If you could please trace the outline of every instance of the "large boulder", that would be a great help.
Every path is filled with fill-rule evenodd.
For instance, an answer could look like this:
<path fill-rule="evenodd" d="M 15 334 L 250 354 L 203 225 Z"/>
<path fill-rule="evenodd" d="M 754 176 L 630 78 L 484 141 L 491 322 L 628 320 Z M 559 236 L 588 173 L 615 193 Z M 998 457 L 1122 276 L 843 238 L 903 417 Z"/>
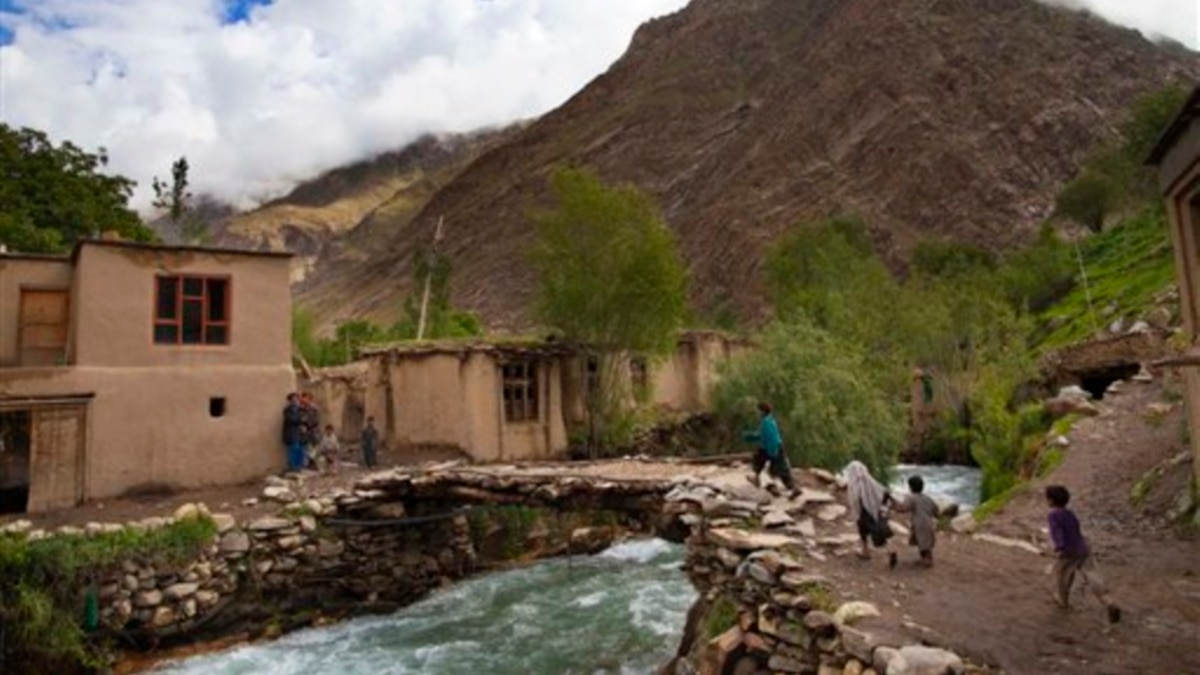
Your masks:
<path fill-rule="evenodd" d="M 962 659 L 952 652 L 936 648 L 921 646 L 906 646 L 901 649 L 888 665 L 887 675 L 961 675 L 965 669 Z"/>

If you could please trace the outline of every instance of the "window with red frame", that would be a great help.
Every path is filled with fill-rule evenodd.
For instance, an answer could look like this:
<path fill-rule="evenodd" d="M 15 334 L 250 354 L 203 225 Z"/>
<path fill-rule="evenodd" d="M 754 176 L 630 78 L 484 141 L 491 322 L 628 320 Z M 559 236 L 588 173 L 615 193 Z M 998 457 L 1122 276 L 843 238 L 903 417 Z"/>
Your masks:
<path fill-rule="evenodd" d="M 156 280 L 156 295 L 154 329 L 154 343 L 159 344 L 212 345 L 225 345 L 229 343 L 229 278 L 194 276 L 158 276 Z"/>

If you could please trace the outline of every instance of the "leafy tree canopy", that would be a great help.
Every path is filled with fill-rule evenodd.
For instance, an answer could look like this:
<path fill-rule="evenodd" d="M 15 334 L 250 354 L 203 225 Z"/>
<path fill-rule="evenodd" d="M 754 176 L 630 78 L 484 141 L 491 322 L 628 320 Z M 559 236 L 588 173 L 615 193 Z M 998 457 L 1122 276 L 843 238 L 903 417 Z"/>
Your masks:
<path fill-rule="evenodd" d="M 685 315 L 687 274 L 670 233 L 651 198 L 633 187 L 606 187 L 592 171 L 564 167 L 554 174 L 551 185 L 558 202 L 557 208 L 534 215 L 538 238 L 532 260 L 540 281 L 535 313 L 544 324 L 563 332 L 565 339 L 605 349 L 661 354 L 671 349 Z"/>
<path fill-rule="evenodd" d="M 728 363 L 713 393 L 714 409 L 727 425 L 753 428 L 757 419 L 755 403 L 767 400 L 774 408 L 789 456 L 797 466 L 818 466 L 837 471 L 853 458 L 865 462 L 876 476 L 888 475 L 904 439 L 904 418 L 897 399 L 878 387 L 869 361 L 856 345 L 838 339 L 800 315 L 773 325 L 758 337 L 759 349 Z"/>
<path fill-rule="evenodd" d="M 114 231 L 127 239 L 149 241 L 154 239 L 154 234 L 127 205 L 135 183 L 126 177 L 102 173 L 108 158 L 103 148 L 93 155 L 66 141 L 56 147 L 43 132 L 27 128 L 17 129 L 0 123 L 0 242 L 17 251 L 40 253 L 64 252 L 80 239 L 95 236 L 104 231 Z"/>

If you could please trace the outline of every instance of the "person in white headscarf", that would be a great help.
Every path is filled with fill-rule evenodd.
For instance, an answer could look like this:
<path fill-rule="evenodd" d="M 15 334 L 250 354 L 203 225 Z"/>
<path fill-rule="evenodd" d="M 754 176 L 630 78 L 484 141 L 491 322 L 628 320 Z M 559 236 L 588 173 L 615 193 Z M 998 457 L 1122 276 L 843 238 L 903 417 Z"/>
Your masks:
<path fill-rule="evenodd" d="M 873 478 L 868 469 L 862 462 L 856 460 L 848 464 L 844 471 L 847 482 L 847 498 L 851 516 L 857 524 L 862 547 L 858 557 L 865 559 L 870 558 L 870 549 L 868 541 L 878 548 L 888 547 L 889 566 L 894 568 L 897 563 L 897 554 L 891 547 L 889 540 L 893 534 L 886 520 L 885 505 L 891 501 L 891 497 L 886 488 Z"/>

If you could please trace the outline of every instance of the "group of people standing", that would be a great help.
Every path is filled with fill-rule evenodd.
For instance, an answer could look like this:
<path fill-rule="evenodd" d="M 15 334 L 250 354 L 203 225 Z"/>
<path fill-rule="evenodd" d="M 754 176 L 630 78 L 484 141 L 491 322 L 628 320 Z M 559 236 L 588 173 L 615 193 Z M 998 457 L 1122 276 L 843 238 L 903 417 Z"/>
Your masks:
<path fill-rule="evenodd" d="M 910 493 L 906 498 L 897 499 L 888 488 L 876 480 L 862 461 L 850 461 L 843 471 L 847 490 L 847 505 L 858 530 L 861 546 L 858 557 L 869 560 L 872 547 L 886 549 L 889 568 L 896 568 L 898 555 L 891 542 L 894 533 L 887 519 L 891 511 L 909 514 L 909 543 L 917 549 L 920 562 L 925 567 L 933 567 L 933 550 L 936 543 L 939 507 L 924 491 L 924 480 L 917 474 L 907 480 Z M 1070 493 L 1063 485 L 1050 485 L 1044 491 L 1049 508 L 1048 527 L 1056 558 L 1053 570 L 1057 581 L 1052 599 L 1061 608 L 1068 609 L 1071 590 L 1076 578 L 1081 578 L 1103 605 L 1110 623 L 1120 622 L 1121 611 L 1095 570 L 1088 545 L 1076 515 L 1068 508 Z M 751 482 L 758 487 L 760 471 L 769 464 L 771 475 L 779 479 L 793 496 L 797 491 L 778 426 L 770 404 L 759 403 L 760 421 L 758 430 L 744 434 L 744 439 L 759 444 L 753 459 Z"/>
<path fill-rule="evenodd" d="M 306 468 L 334 474 L 338 473 L 341 460 L 342 448 L 334 426 L 330 424 L 325 424 L 323 432 L 320 421 L 320 410 L 309 392 L 289 394 L 283 411 L 282 440 L 285 447 L 288 470 L 293 472 L 302 470 Z M 369 468 L 373 468 L 377 461 L 378 432 L 375 428 L 373 418 L 369 417 L 363 430 L 360 442 L 364 463 Z"/>

